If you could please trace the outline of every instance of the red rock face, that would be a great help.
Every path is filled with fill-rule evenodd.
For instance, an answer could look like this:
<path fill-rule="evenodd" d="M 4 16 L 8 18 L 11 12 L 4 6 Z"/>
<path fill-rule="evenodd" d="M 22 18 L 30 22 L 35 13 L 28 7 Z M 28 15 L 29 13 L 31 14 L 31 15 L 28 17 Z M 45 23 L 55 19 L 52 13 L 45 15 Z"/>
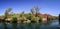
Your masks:
<path fill-rule="evenodd" d="M 42 22 L 47 22 L 47 18 L 42 18 Z"/>
<path fill-rule="evenodd" d="M 45 22 L 46 21 L 48 16 L 48 18 L 52 18 L 55 17 L 49 14 L 39 14 L 36 16 L 40 16 L 41 16 L 44 21 L 44 18 L 46 19 Z M 37 15 L 33 14 L 33 16 L 35 16 Z"/>

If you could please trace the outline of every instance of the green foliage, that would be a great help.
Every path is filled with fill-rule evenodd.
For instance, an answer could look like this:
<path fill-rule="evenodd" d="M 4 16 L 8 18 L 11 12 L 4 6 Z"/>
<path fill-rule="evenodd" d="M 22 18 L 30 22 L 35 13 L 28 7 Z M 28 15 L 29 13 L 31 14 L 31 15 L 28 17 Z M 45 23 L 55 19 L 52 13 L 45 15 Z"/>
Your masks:
<path fill-rule="evenodd" d="M 40 19 L 37 17 L 35 17 L 35 21 L 38 21 Z"/>
<path fill-rule="evenodd" d="M 42 17 L 41 16 L 37 17 L 40 19 L 38 20 L 42 20 Z"/>
<path fill-rule="evenodd" d="M 25 14 L 24 16 L 27 20 L 28 18 L 29 20 L 30 16 L 29 14 Z"/>
<path fill-rule="evenodd" d="M 25 17 L 24 10 L 20 15 L 20 17 L 23 19 L 21 20 L 26 20 L 26 15 Z"/>
<path fill-rule="evenodd" d="M 15 18 L 13 17 L 19 18 L 19 15 L 15 14 L 9 14 L 8 18 Z"/>
<path fill-rule="evenodd" d="M 4 16 L 0 16 L 0 19 L 4 18 Z"/>
<path fill-rule="evenodd" d="M 21 19 L 26 20 L 26 17 L 24 16 L 21 17 L 23 18 Z"/>
<path fill-rule="evenodd" d="M 11 8 L 9 8 L 5 11 L 9 12 L 13 9 Z"/>
<path fill-rule="evenodd" d="M 20 15 L 20 17 L 24 16 L 24 10 Z"/>
<path fill-rule="evenodd" d="M 31 11 L 32 14 L 34 14 L 34 8 L 32 8 Z"/>
<path fill-rule="evenodd" d="M 9 12 L 13 9 L 9 8 L 5 11 L 5 17 L 8 17 L 9 13 Z"/>
<path fill-rule="evenodd" d="M 9 14 L 9 12 L 11 12 L 12 8 L 9 8 L 5 11 L 5 16 L 0 17 L 0 18 L 3 18 L 4 17 L 4 18 L 7 18 L 8 17 L 8 18 L 20 18 L 21 19 L 22 18 L 22 20 L 26 20 L 29 19 L 30 21 L 35 21 L 38 22 L 39 20 L 42 20 L 42 16 L 37 16 L 40 15 L 39 9 L 38 6 L 37 6 L 31 9 L 31 13 L 25 14 L 24 11 L 21 14 L 16 14 L 12 12 L 12 14 Z M 47 17 L 48 20 L 50 20 L 50 19 L 58 19 L 58 17 L 55 17 L 55 16 L 51 18 L 51 17 L 49 18 L 49 17 Z M 50 16 L 49 14 L 48 16 Z M 44 14 L 47 15 L 47 14 Z M 36 17 L 35 17 L 36 14 Z M 31 14 L 32 13 L 32 14 Z"/>
<path fill-rule="evenodd" d="M 35 8 L 36 16 L 39 14 L 39 9 L 37 5 Z"/>
<path fill-rule="evenodd" d="M 35 18 L 35 16 L 31 15 L 31 20 L 34 20 Z"/>
<path fill-rule="evenodd" d="M 7 19 L 8 16 L 10 11 L 13 9 L 9 8 L 5 11 L 5 15 L 3 20 L 2 21 L 4 26 L 3 27 L 4 29 L 8 29 L 7 28 L 6 24 L 5 19 Z"/>
<path fill-rule="evenodd" d="M 39 13 L 40 14 L 38 6 L 35 7 L 31 9 L 31 13 L 34 14 L 35 13 L 37 17 Z"/>

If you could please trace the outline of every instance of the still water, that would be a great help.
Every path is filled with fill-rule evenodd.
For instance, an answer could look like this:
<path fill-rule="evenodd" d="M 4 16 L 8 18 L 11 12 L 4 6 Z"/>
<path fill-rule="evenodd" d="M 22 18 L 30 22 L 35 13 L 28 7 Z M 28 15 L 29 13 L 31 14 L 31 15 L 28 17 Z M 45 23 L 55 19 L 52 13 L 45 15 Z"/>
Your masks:
<path fill-rule="evenodd" d="M 7 29 L 12 29 L 17 27 L 17 29 L 60 29 L 58 28 L 59 24 L 58 20 L 55 20 L 47 23 L 41 23 L 43 22 L 39 23 L 32 23 L 26 24 L 20 23 L 22 24 L 17 24 L 17 26 L 11 24 L 7 24 Z M 3 23 L 0 23 L 0 29 L 3 29 Z"/>

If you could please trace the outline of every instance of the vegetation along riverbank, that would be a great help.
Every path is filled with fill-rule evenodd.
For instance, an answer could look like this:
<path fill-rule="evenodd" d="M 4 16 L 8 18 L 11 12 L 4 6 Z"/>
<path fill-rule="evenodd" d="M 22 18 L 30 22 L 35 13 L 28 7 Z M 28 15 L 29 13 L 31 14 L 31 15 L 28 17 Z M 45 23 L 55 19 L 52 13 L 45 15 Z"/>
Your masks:
<path fill-rule="evenodd" d="M 33 9 L 29 9 L 32 11 L 29 13 L 25 13 L 24 11 L 19 14 L 15 14 L 15 13 L 10 11 L 12 11 L 12 8 L 9 8 L 6 10 L 4 15 L 0 16 L 0 22 L 4 22 L 3 21 L 6 23 L 12 23 L 15 19 L 15 23 L 17 20 L 17 23 L 34 23 L 45 22 L 53 20 L 58 19 L 58 16 L 53 16 L 49 14 L 43 14 L 39 12 L 41 10 L 37 7 L 39 6 L 35 7 L 31 8 Z"/>

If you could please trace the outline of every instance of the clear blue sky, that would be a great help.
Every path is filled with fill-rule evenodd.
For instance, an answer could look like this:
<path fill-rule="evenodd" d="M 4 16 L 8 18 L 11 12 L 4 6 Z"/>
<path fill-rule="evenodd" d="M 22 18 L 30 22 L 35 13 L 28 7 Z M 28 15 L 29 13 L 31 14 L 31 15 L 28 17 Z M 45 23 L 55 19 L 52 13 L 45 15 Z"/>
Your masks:
<path fill-rule="evenodd" d="M 3 15 L 6 9 L 10 7 L 11 8 L 13 9 L 11 10 L 15 13 L 22 13 L 20 12 L 25 11 L 25 13 L 29 13 L 31 8 L 33 8 L 33 7 L 38 5 L 38 6 L 40 9 L 40 13 L 46 14 L 44 13 L 50 14 L 55 16 L 59 16 L 58 15 L 60 12 L 59 13 L 60 9 L 60 0 L 0 0 L 0 15 Z"/>

